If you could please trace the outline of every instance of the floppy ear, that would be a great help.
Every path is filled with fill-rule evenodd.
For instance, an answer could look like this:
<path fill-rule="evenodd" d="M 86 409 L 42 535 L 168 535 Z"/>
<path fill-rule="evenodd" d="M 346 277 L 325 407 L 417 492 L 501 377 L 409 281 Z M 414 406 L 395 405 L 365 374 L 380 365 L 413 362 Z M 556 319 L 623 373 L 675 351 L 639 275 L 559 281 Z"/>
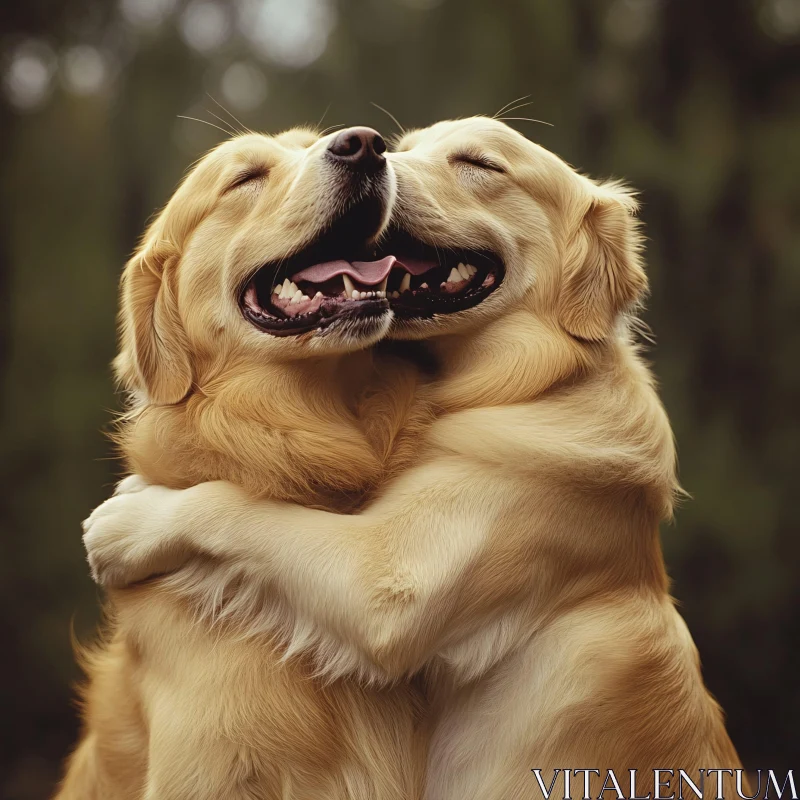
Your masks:
<path fill-rule="evenodd" d="M 635 216 L 638 206 L 631 193 L 619 184 L 610 183 L 594 187 L 595 197 L 584 215 L 578 232 L 568 253 L 560 299 L 560 322 L 570 334 L 582 339 L 598 341 L 606 338 L 612 331 L 618 315 L 641 299 L 647 289 L 647 281 L 641 262 L 642 239 Z"/>
<path fill-rule="evenodd" d="M 174 283 L 179 254 L 176 248 L 168 242 L 159 239 L 158 231 L 151 230 L 142 245 L 125 266 L 121 283 L 120 331 L 121 350 L 114 363 L 115 371 L 119 382 L 129 390 L 145 392 L 149 402 L 162 405 L 176 403 L 185 397 L 191 387 L 192 373 L 185 331 L 178 313 Z"/>

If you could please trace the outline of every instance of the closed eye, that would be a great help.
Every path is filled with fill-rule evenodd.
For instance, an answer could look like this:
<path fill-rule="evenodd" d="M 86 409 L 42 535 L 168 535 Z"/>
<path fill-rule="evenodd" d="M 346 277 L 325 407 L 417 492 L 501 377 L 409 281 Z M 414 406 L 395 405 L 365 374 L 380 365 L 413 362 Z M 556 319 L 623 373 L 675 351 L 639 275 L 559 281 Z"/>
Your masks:
<path fill-rule="evenodd" d="M 231 191 L 254 181 L 260 181 L 267 177 L 268 173 L 268 169 L 263 166 L 259 166 L 246 169 L 240 172 L 225 189 L 225 193 Z"/>
<path fill-rule="evenodd" d="M 453 165 L 462 165 L 491 171 L 503 174 L 507 171 L 503 166 L 485 155 L 465 152 L 461 152 L 452 154 L 448 157 L 448 161 Z"/>

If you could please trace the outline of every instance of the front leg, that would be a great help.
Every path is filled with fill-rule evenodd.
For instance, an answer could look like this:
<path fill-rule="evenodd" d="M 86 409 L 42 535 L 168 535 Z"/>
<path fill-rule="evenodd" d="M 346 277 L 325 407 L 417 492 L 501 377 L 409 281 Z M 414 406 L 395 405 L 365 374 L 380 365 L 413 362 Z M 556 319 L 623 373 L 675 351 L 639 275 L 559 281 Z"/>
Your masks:
<path fill-rule="evenodd" d="M 83 523 L 83 539 L 92 576 L 96 582 L 110 588 L 122 588 L 152 576 L 170 572 L 186 564 L 196 553 L 189 542 L 182 543 L 176 517 L 183 499 L 181 491 L 148 484 L 140 476 L 132 475 L 120 482 L 113 496 L 97 507 Z"/>
<path fill-rule="evenodd" d="M 340 515 L 267 500 L 255 501 L 234 485 L 216 481 L 179 491 L 156 487 L 110 499 L 87 520 L 86 545 L 94 573 L 102 584 L 119 585 L 171 570 L 200 554 L 210 558 L 250 583 L 261 584 L 275 596 L 308 641 L 316 641 L 327 655 L 334 646 L 344 651 L 331 660 L 352 665 L 354 652 L 392 678 L 417 670 L 436 653 L 459 642 L 524 595 L 531 569 L 517 568 L 526 561 L 528 533 L 535 523 L 530 510 L 520 508 L 519 498 L 524 491 L 496 469 L 483 471 L 455 459 L 414 469 L 396 480 L 369 509 L 358 515 Z"/>

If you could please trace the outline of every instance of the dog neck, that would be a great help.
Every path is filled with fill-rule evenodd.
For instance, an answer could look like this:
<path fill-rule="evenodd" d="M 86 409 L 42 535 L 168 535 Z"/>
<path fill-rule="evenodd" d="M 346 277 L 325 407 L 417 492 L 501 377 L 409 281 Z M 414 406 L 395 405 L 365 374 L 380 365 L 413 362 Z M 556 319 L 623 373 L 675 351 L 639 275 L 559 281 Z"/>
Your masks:
<path fill-rule="evenodd" d="M 530 402 L 554 386 L 590 370 L 602 356 L 602 348 L 589 346 L 578 342 L 555 323 L 538 318 L 526 310 L 520 310 L 483 324 L 469 336 L 458 334 L 445 335 L 431 340 L 431 346 L 442 369 L 432 397 L 433 401 L 447 411 Z M 497 375 L 503 375 L 503 382 L 498 384 Z"/>
<path fill-rule="evenodd" d="M 117 438 L 129 467 L 150 481 L 181 489 L 208 480 L 226 480 L 242 486 L 254 495 L 337 508 L 349 508 L 381 481 L 399 434 L 412 412 L 418 371 L 412 362 L 394 359 L 377 359 L 371 350 L 342 356 L 266 365 L 227 363 L 206 370 L 185 400 L 173 405 L 143 405 L 123 419 Z"/>

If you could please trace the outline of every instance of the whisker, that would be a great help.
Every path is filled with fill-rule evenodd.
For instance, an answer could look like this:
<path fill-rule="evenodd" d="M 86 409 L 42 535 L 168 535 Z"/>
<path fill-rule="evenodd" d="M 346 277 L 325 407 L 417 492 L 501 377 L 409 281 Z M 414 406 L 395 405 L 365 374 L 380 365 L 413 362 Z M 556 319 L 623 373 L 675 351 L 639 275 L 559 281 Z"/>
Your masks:
<path fill-rule="evenodd" d="M 254 133 L 251 129 L 244 125 L 237 117 L 210 94 L 211 93 L 206 92 L 207 96 L 218 106 L 230 117 L 239 125 L 241 131 L 252 134 Z"/>
<path fill-rule="evenodd" d="M 519 102 L 527 99 L 533 95 L 529 94 L 511 101 L 500 108 L 493 116 L 493 118 L 497 118 L 501 114 L 508 111 L 509 107 L 514 105 Z"/>
<path fill-rule="evenodd" d="M 504 110 L 502 113 L 504 115 L 512 113 L 526 107 L 534 105 L 534 101 L 527 101 L 529 102 L 520 103 L 512 106 Z"/>
<path fill-rule="evenodd" d="M 542 120 L 530 118 L 514 117 L 503 117 L 499 118 L 496 118 L 500 121 L 526 121 L 545 125 L 551 127 L 555 127 L 553 123 L 550 123 Z"/>
<path fill-rule="evenodd" d="M 405 128 L 402 126 L 394 115 L 386 109 L 376 103 L 371 102 L 371 106 L 372 105 L 387 115 L 395 124 L 398 128 L 403 136 L 406 132 Z"/>
<path fill-rule="evenodd" d="M 437 262 L 442 263 L 443 263 L 444 259 L 440 257 L 440 252 L 439 248 L 440 247 L 435 244 L 433 246 L 436 254 Z M 444 249 L 447 249 L 446 245 Z"/>
<path fill-rule="evenodd" d="M 288 257 L 283 257 L 277 261 L 274 269 L 271 288 L 270 286 L 271 291 L 276 284 L 282 283 L 282 278 L 289 278 L 288 271 Z"/>
<path fill-rule="evenodd" d="M 192 117 L 181 115 L 177 115 L 177 118 L 194 121 L 200 123 L 208 125 L 220 131 L 228 137 L 230 137 L 230 132 L 208 121 L 203 120 Z"/>
<path fill-rule="evenodd" d="M 320 138 L 321 137 L 334 130 L 337 128 L 344 127 L 344 123 L 340 123 L 342 124 L 337 124 L 329 126 L 319 133 Z"/>
<path fill-rule="evenodd" d="M 235 128 L 227 121 L 215 113 L 208 109 L 203 109 L 208 113 L 217 120 L 229 130 L 232 136 L 241 135 L 242 131 Z"/>
<path fill-rule="evenodd" d="M 315 128 L 319 129 L 327 114 L 330 109 L 332 103 L 330 102 L 329 102 L 322 116 L 316 125 Z"/>

